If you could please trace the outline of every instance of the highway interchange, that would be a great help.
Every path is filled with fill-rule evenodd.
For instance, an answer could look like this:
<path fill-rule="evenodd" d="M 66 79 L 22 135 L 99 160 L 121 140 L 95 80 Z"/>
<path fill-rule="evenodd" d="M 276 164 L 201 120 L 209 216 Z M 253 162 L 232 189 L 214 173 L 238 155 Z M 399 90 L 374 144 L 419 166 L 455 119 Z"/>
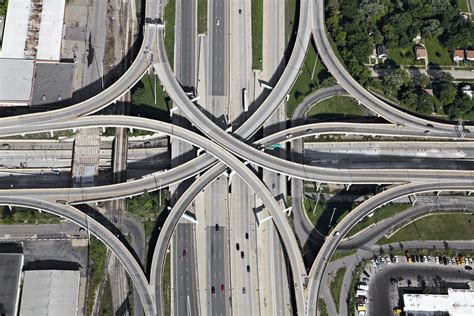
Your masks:
<path fill-rule="evenodd" d="M 424 192 L 441 191 L 468 191 L 474 189 L 474 175 L 472 170 L 410 170 L 378 169 L 375 174 L 371 169 L 347 169 L 315 167 L 288 161 L 258 150 L 258 144 L 268 144 L 291 141 L 311 135 L 333 134 L 380 135 L 426 138 L 425 130 L 430 129 L 430 138 L 458 138 L 454 124 L 427 121 L 394 108 L 377 99 L 354 81 L 335 57 L 324 31 L 324 1 L 302 1 L 300 7 L 299 26 L 294 49 L 275 87 L 265 100 L 233 134 L 228 133 L 206 116 L 205 109 L 191 101 L 178 82 L 168 62 L 163 42 L 163 28 L 160 24 L 146 25 L 141 50 L 131 67 L 114 85 L 88 100 L 64 109 L 1 119 L 0 136 L 6 136 L 46 131 L 94 127 L 121 127 L 146 130 L 165 134 L 185 141 L 205 150 L 204 154 L 177 167 L 139 179 L 123 183 L 96 187 L 23 190 L 0 190 L 0 203 L 41 209 L 68 218 L 89 230 L 105 243 L 121 260 L 131 277 L 147 315 L 164 314 L 162 301 L 161 282 L 165 254 L 178 221 L 199 192 L 229 168 L 248 184 L 268 210 L 280 235 L 290 263 L 297 313 L 315 315 L 318 291 L 322 274 L 330 256 L 344 236 L 357 221 L 378 207 L 400 197 Z M 304 180 L 347 184 L 364 183 L 402 184 L 377 195 L 356 208 L 333 229 L 341 233 L 325 241 L 308 275 L 294 234 L 279 204 L 269 189 L 242 160 L 251 162 L 272 172 Z M 277 109 L 296 80 L 305 57 L 311 33 L 323 61 L 331 73 L 345 90 L 367 107 L 393 124 L 321 123 L 301 125 L 273 134 L 252 144 L 241 141 L 252 137 Z M 146 278 L 142 268 L 122 242 L 102 225 L 68 204 L 77 204 L 122 198 L 160 189 L 193 177 L 201 174 L 177 200 L 159 236 L 150 271 L 150 282 Z M 171 99 L 204 136 L 172 124 L 140 118 L 120 116 L 93 116 L 89 115 L 114 102 L 128 91 L 150 68 L 154 69 Z M 159 1 L 147 1 L 146 16 L 163 20 L 163 3 Z M 212 79 L 224 83 L 223 75 L 214 69 Z M 224 89 L 213 85 L 213 94 L 220 95 Z M 212 36 L 223 36 L 216 31 Z M 216 12 L 222 9 L 216 5 Z M 467 133 L 466 138 L 474 137 Z"/>

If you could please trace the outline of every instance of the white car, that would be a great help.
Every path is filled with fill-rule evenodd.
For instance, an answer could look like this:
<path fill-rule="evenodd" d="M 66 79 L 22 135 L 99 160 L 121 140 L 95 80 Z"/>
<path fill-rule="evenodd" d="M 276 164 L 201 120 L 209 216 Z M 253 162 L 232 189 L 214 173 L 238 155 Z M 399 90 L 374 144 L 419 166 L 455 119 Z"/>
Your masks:
<path fill-rule="evenodd" d="M 219 26 L 220 24 L 220 20 L 218 19 L 216 19 L 216 26 Z"/>
<path fill-rule="evenodd" d="M 395 258 L 395 263 L 399 263 L 400 261 L 398 256 L 397 255 L 393 258 Z"/>
<path fill-rule="evenodd" d="M 428 259 L 426 255 L 423 257 L 424 259 L 425 264 L 427 261 L 428 263 Z"/>
<path fill-rule="evenodd" d="M 435 256 L 435 263 L 439 263 L 439 259 L 438 256 Z"/>

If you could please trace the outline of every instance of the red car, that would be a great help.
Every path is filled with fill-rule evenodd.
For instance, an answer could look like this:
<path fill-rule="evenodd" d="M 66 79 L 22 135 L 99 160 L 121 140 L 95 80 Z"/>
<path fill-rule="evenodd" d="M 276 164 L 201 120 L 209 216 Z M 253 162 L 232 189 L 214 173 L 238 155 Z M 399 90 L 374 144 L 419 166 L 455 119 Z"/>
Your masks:
<path fill-rule="evenodd" d="M 225 289 L 224 284 L 221 284 L 221 293 L 224 293 Z"/>

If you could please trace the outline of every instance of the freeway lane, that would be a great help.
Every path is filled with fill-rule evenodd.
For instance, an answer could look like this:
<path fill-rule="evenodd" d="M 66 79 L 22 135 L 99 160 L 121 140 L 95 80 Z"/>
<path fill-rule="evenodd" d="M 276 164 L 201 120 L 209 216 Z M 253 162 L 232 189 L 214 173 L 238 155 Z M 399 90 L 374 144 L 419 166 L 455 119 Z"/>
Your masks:
<path fill-rule="evenodd" d="M 322 246 L 311 268 L 309 275 L 309 282 L 308 286 L 309 292 L 307 302 L 307 315 L 316 315 L 318 294 L 320 287 L 320 283 L 323 278 L 323 274 L 330 258 L 340 242 L 355 224 L 365 216 L 379 207 L 395 199 L 402 197 L 419 193 L 423 193 L 437 191 L 465 191 L 474 188 L 473 184 L 467 184 L 454 181 L 450 182 L 422 183 L 412 183 L 394 187 L 379 194 L 361 204 L 354 209 L 332 230 L 339 233 L 338 236 L 334 234 L 328 237 Z"/>
<path fill-rule="evenodd" d="M 182 128 L 166 123 L 140 118 L 113 116 L 105 116 L 79 118 L 69 122 L 47 124 L 47 130 L 54 129 L 59 125 L 65 124 L 68 128 L 77 123 L 82 126 L 86 125 L 91 126 L 113 126 L 130 127 L 152 131 L 157 131 L 186 140 L 199 147 L 204 148 L 210 152 L 216 157 L 224 161 L 243 178 L 246 183 L 255 191 L 263 203 L 270 211 L 270 213 L 282 237 L 287 252 L 290 258 L 291 266 L 293 270 L 293 277 L 295 284 L 297 305 L 299 310 L 303 310 L 304 306 L 303 279 L 306 274 L 296 240 L 280 207 L 266 187 L 253 172 L 249 169 L 237 158 L 225 151 L 218 145 L 207 139 Z M 26 126 L 25 130 L 38 128 L 39 127 Z M 81 200 L 87 199 L 82 191 L 82 196 Z"/>
<path fill-rule="evenodd" d="M 73 207 L 69 206 L 52 203 L 33 198 L 23 197 L 0 196 L 0 204 L 36 209 L 45 211 L 52 214 L 65 218 L 87 229 L 107 246 L 117 257 L 121 261 L 128 273 L 140 297 L 142 305 L 145 311 L 146 315 L 156 315 L 156 311 L 152 294 L 151 293 L 148 282 L 140 265 L 121 241 L 111 232 L 100 223 Z"/>
<path fill-rule="evenodd" d="M 142 179 L 114 185 L 78 189 L 72 188 L 45 190 L 11 190 L 9 194 L 34 194 L 42 196 L 42 198 L 54 201 L 58 199 L 64 200 L 71 204 L 83 202 L 89 202 L 133 196 L 142 193 L 146 190 L 150 191 L 165 187 L 193 176 L 212 165 L 214 159 L 208 155 L 203 155 L 191 161 L 166 171 L 152 174 Z M 320 123 L 309 125 L 315 133 L 321 134 L 328 133 L 374 134 L 393 135 L 399 133 L 397 128 L 389 124 L 362 125 L 345 123 Z M 174 128 L 168 124 L 136 118 L 113 116 L 94 117 L 77 119 L 71 122 L 54 123 L 55 126 L 80 127 L 80 126 L 115 125 L 130 126 L 134 121 L 151 123 L 147 128 L 161 131 L 164 125 L 167 132 L 172 133 Z M 54 125 L 50 124 L 46 126 L 35 126 L 23 127 L 25 133 L 50 129 Z M 350 177 L 336 168 L 334 172 L 341 174 L 340 182 L 350 182 Z M 380 179 L 375 175 L 368 172 L 367 182 L 377 183 Z M 180 135 L 184 139 L 191 135 L 188 131 L 175 127 L 174 131 L 179 131 Z M 424 172 L 413 170 L 412 177 L 404 170 L 406 180 L 413 180 L 416 175 Z M 272 138 L 277 137 L 285 138 L 285 131 L 272 135 Z M 432 177 L 426 176 L 426 180 L 437 179 L 437 173 Z M 305 126 L 300 127 L 304 135 Z M 469 179 L 465 172 L 462 177 Z M 142 126 L 137 123 L 134 128 Z M 461 173 L 455 172 L 456 176 Z M 266 141 L 272 139 L 268 137 Z M 398 171 L 390 170 L 394 173 Z"/>

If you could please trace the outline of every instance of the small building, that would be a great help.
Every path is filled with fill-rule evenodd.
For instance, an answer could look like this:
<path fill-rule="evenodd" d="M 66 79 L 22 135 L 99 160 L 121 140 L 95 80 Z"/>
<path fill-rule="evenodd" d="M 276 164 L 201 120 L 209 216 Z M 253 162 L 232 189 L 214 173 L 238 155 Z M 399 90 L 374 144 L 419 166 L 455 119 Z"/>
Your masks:
<path fill-rule="evenodd" d="M 25 271 L 23 288 L 20 309 L 20 315 L 25 316 L 50 315 L 78 315 L 78 305 L 80 278 L 80 272 L 72 270 L 33 270 L 31 271 Z"/>
<path fill-rule="evenodd" d="M 384 45 L 377 45 L 376 48 L 376 52 L 377 58 L 382 59 L 382 61 L 385 61 L 388 57 L 388 52 Z"/>
<path fill-rule="evenodd" d="M 474 61 L 474 50 L 467 50 L 466 53 L 466 59 L 469 61 Z"/>
<path fill-rule="evenodd" d="M 29 106 L 31 99 L 34 70 L 34 60 L 0 58 L 0 106 Z"/>
<path fill-rule="evenodd" d="M 456 49 L 458 50 L 455 50 L 453 56 L 453 60 L 454 62 L 459 63 L 460 61 L 464 61 L 465 57 L 465 53 L 464 50 L 460 49 Z"/>
<path fill-rule="evenodd" d="M 415 49 L 415 52 L 416 60 L 427 60 L 428 56 L 427 51 L 425 47 L 421 45 L 416 45 L 414 49 Z"/>
<path fill-rule="evenodd" d="M 474 291 L 470 290 L 453 289 L 449 288 L 447 295 L 437 294 L 403 294 L 404 309 L 405 315 L 442 315 L 446 314 L 453 315 L 471 315 L 474 308 Z"/>

